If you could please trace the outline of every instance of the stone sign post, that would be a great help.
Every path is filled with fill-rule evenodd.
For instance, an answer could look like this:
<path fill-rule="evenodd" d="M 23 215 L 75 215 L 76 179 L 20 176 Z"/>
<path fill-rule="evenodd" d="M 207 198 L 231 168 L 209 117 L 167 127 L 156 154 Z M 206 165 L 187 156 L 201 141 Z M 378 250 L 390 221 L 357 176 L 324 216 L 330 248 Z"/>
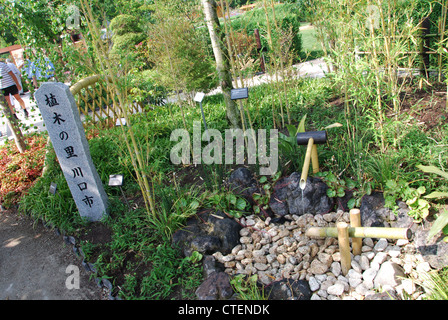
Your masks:
<path fill-rule="evenodd" d="M 51 82 L 42 84 L 40 88 L 35 92 L 35 97 L 47 130 L 66 180 L 81 216 L 90 221 L 100 221 L 107 213 L 108 205 L 107 196 L 99 176 L 93 163 L 90 153 L 88 144 L 75 100 L 68 86 L 62 83 Z"/>

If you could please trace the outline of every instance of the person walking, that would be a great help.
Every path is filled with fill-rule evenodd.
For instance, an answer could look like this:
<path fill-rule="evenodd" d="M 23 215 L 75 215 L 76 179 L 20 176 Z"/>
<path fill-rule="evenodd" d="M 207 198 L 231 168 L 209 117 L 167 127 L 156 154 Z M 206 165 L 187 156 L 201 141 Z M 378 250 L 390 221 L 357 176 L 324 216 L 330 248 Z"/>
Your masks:
<path fill-rule="evenodd" d="M 16 76 L 18 80 L 20 85 L 22 88 L 23 89 L 19 90 L 19 94 L 21 95 L 24 93 L 23 88 L 22 79 L 21 73 L 14 63 L 13 63 L 11 59 L 7 58 L 9 59 L 6 59 L 6 63 L 11 70 Z"/>
<path fill-rule="evenodd" d="M 28 112 L 25 103 L 21 97 L 20 98 L 19 92 L 22 88 L 19 81 L 10 68 L 6 63 L 0 61 L 0 88 L 3 92 L 3 94 L 14 117 L 17 119 L 17 116 L 14 108 L 11 103 L 10 94 L 18 101 L 22 108 L 24 113 L 25 117 L 28 118 Z"/>

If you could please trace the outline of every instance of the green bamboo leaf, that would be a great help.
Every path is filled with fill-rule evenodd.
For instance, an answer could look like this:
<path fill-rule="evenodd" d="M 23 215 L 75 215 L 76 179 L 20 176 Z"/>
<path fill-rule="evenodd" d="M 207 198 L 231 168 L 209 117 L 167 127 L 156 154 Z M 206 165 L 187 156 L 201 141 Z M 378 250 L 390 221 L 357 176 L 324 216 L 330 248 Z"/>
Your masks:
<path fill-rule="evenodd" d="M 428 240 L 435 236 L 438 232 L 442 230 L 448 223 L 448 210 L 446 210 L 440 215 L 434 223 L 430 230 L 428 234 Z"/>
<path fill-rule="evenodd" d="M 439 175 L 443 177 L 448 180 L 448 173 L 443 171 L 440 169 L 434 166 L 429 166 L 417 165 L 418 168 L 423 171 L 427 173 L 434 173 Z"/>
<path fill-rule="evenodd" d="M 330 125 L 325 127 L 324 129 L 326 130 L 329 129 L 337 127 L 342 127 L 343 125 L 339 123 L 334 123 Z"/>
<path fill-rule="evenodd" d="M 434 191 L 436 192 L 433 192 L 423 197 L 426 198 L 430 199 L 439 198 L 444 198 L 448 197 L 448 192 L 440 192 Z"/>
<path fill-rule="evenodd" d="M 301 132 L 305 132 L 305 123 L 307 115 L 305 114 L 302 118 L 297 129 L 296 136 L 297 134 L 297 133 Z"/>

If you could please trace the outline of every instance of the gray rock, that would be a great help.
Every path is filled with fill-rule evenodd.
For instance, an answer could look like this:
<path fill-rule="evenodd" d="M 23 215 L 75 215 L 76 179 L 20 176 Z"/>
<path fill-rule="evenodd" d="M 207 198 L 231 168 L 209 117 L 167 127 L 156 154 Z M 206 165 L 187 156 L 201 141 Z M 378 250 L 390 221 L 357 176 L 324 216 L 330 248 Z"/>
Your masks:
<path fill-rule="evenodd" d="M 444 236 L 437 236 L 432 239 L 428 242 L 428 233 L 432 225 L 432 223 L 425 222 L 424 228 L 419 227 L 415 233 L 415 237 L 414 242 L 416 249 L 421 253 L 424 260 L 429 263 L 432 268 L 436 269 L 440 269 L 448 265 L 448 244 L 442 240 Z"/>
<path fill-rule="evenodd" d="M 335 277 L 338 277 L 341 273 L 342 269 L 341 271 L 341 266 L 339 262 L 333 262 L 331 265 L 331 271 Z"/>
<path fill-rule="evenodd" d="M 329 269 L 329 266 L 326 264 L 322 262 L 317 259 L 316 259 L 312 261 L 308 270 L 310 273 L 318 275 L 326 273 Z"/>
<path fill-rule="evenodd" d="M 381 238 L 381 240 L 380 238 L 376 244 L 375 243 L 374 250 L 378 252 L 383 251 L 387 248 L 388 244 L 388 243 L 387 239 Z"/>
<path fill-rule="evenodd" d="M 310 289 L 311 291 L 315 291 L 319 290 L 320 286 L 320 284 L 315 277 L 310 277 L 309 282 Z"/>
<path fill-rule="evenodd" d="M 389 290 L 379 293 L 377 293 L 366 296 L 364 300 L 398 300 L 397 296 L 394 290 Z"/>
<path fill-rule="evenodd" d="M 388 288 L 397 286 L 401 284 L 401 278 L 405 276 L 403 269 L 397 264 L 389 261 L 383 263 L 380 268 L 374 280 L 374 285 L 376 289 L 384 287 Z"/>

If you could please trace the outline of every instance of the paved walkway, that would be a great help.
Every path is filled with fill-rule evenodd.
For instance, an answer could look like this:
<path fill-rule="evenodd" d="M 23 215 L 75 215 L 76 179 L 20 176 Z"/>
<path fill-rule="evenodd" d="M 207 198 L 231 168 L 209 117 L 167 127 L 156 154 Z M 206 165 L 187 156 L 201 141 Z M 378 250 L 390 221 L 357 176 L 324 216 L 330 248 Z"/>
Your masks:
<path fill-rule="evenodd" d="M 64 243 L 62 236 L 56 235 L 54 231 L 45 229 L 40 223 L 34 226 L 31 218 L 20 216 L 10 211 L 2 211 L 0 215 L 0 300 L 102 300 L 102 289 L 97 286 L 94 281 L 89 279 L 89 275 L 82 266 L 80 259 L 76 257 L 71 248 Z M 66 281 L 69 285 L 77 285 L 73 278 L 79 269 L 79 289 L 75 288 L 69 289 L 66 285 Z"/>

